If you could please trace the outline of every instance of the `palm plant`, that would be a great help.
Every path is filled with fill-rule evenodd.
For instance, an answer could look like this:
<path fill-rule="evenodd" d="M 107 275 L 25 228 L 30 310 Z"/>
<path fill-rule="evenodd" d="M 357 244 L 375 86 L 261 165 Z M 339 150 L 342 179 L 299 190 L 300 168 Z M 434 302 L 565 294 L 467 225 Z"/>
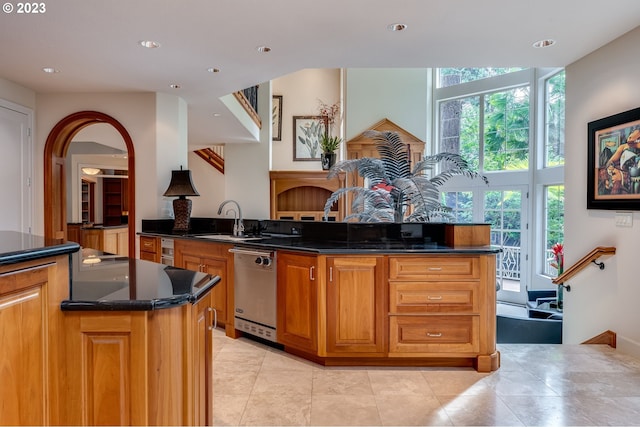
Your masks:
<path fill-rule="evenodd" d="M 325 220 L 333 204 L 341 197 L 347 194 L 352 194 L 352 213 L 346 217 L 344 221 L 355 220 L 361 222 L 429 222 L 437 220 L 447 221 L 453 218 L 450 208 L 441 203 L 439 187 L 454 176 L 464 176 L 471 179 L 479 178 L 488 183 L 487 178 L 472 170 L 460 155 L 452 153 L 441 153 L 425 157 L 411 169 L 407 145 L 403 143 L 397 133 L 388 131 L 381 132 L 372 130 L 365 132 L 365 136 L 373 139 L 381 158 L 364 158 L 340 161 L 329 170 L 328 178 L 333 178 L 341 172 L 356 172 L 365 179 L 367 187 L 360 186 L 341 188 L 331 194 L 324 207 Z M 432 177 L 440 163 L 446 168 Z"/>

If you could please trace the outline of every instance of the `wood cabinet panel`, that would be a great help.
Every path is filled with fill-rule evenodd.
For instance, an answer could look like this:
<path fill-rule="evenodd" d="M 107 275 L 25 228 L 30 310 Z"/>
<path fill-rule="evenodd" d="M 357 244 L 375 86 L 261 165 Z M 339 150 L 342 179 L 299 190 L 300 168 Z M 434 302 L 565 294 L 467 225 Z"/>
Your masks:
<path fill-rule="evenodd" d="M 43 387 L 46 383 L 44 369 L 46 353 L 46 336 L 44 328 L 44 309 L 43 286 L 41 285 L 5 294 L 0 283 L 0 347 L 3 354 L 0 358 L 0 371 L 2 375 L 0 390 L 0 401 L 2 405 L 0 412 L 0 425 L 44 425 L 46 419 L 46 405 Z"/>
<path fill-rule="evenodd" d="M 480 279 L 479 257 L 467 256 L 441 256 L 401 257 L 390 257 L 390 279 L 409 280 L 461 280 Z"/>
<path fill-rule="evenodd" d="M 115 228 L 111 229 L 103 229 L 103 246 L 102 250 L 107 253 L 116 254 L 124 256 L 128 256 L 128 228 Z"/>
<path fill-rule="evenodd" d="M 317 263 L 316 256 L 310 256 L 284 253 L 278 253 L 277 264 L 278 283 L 277 294 L 278 311 L 277 322 L 277 338 L 279 343 L 313 353 L 317 352 L 317 320 L 318 316 L 317 303 Z"/>
<path fill-rule="evenodd" d="M 329 196 L 335 191 L 344 186 L 346 176 L 342 174 L 331 180 L 327 179 L 327 171 L 270 171 L 270 219 L 312 220 L 321 221 L 323 217 L 324 206 Z M 341 221 L 344 217 L 345 203 L 342 198 L 332 207 L 330 219 Z"/>
<path fill-rule="evenodd" d="M 348 355 L 355 355 L 366 353 L 373 355 L 383 355 L 385 350 L 385 289 L 384 282 L 386 275 L 384 264 L 384 257 L 345 257 L 327 257 L 327 281 L 326 285 L 327 305 L 326 323 L 327 327 L 327 354 L 338 353 Z"/>
<path fill-rule="evenodd" d="M 213 350 L 211 293 L 207 292 L 197 303 L 148 312 L 66 312 L 65 316 L 67 357 L 65 366 L 66 394 L 63 424 L 70 425 L 213 425 Z"/>
<path fill-rule="evenodd" d="M 390 281 L 389 290 L 390 299 L 389 304 L 391 313 L 427 313 L 446 312 L 479 313 L 478 282 L 447 282 L 443 283 L 405 282 Z"/>
<path fill-rule="evenodd" d="M 193 348 L 191 348 L 193 372 L 188 378 L 193 379 L 192 390 L 193 395 L 187 399 L 193 402 L 192 425 L 213 425 L 213 343 L 213 321 L 212 294 L 210 293 L 194 305 L 192 312 L 193 319 L 191 323 L 193 330 L 191 331 Z"/>
<path fill-rule="evenodd" d="M 212 291 L 212 307 L 216 310 L 215 317 L 219 325 L 233 324 L 233 314 L 231 309 L 234 305 L 233 296 L 233 256 L 228 252 L 232 245 L 210 242 L 200 242 L 184 239 L 176 239 L 174 243 L 175 257 L 175 266 L 194 271 L 199 271 L 218 276 L 222 278 Z"/>
<path fill-rule="evenodd" d="M 66 373 L 69 389 L 65 404 L 69 405 L 66 412 L 69 417 L 66 424 L 95 425 L 148 425 L 147 369 L 145 324 L 146 320 L 146 312 L 105 314 L 99 313 L 79 312 L 66 314 L 66 346 L 67 350 Z"/>
<path fill-rule="evenodd" d="M 427 353 L 477 353 L 479 349 L 478 316 L 390 316 L 390 340 L 389 349 L 391 353 L 411 353 L 415 356 Z"/>
<path fill-rule="evenodd" d="M 0 413 L 0 425 L 43 425 L 60 424 L 58 416 L 58 391 L 59 351 L 58 340 L 59 334 L 57 304 L 68 292 L 68 266 L 69 260 L 66 255 L 39 260 L 30 261 L 12 265 L 0 266 L 0 373 L 0 402 L 2 402 Z"/>

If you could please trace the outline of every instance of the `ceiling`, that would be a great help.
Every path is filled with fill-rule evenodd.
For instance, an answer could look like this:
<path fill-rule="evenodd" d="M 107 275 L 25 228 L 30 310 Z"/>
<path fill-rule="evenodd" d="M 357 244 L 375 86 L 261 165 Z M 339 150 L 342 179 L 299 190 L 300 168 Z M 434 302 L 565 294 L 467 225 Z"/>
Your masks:
<path fill-rule="evenodd" d="M 636 27 L 640 17 L 640 0 L 626 0 L 418 0 L 41 0 L 47 10 L 39 14 L 17 14 L 15 1 L 8 0 L 14 11 L 0 13 L 0 77 L 40 92 L 163 92 L 175 94 L 186 100 L 189 111 L 189 145 L 194 147 L 247 141 L 251 136 L 218 99 L 225 95 L 306 68 L 381 68 L 459 66 L 566 66 Z M 557 44 L 543 49 L 532 48 L 534 41 L 553 38 Z M 156 49 L 145 49 L 137 43 L 142 40 L 154 40 L 162 45 Z M 408 28 L 400 33 L 387 30 L 391 23 L 404 23 Z M 270 46 L 270 53 L 258 53 L 257 46 Z M 46 75 L 42 67 L 54 67 L 58 72 Z M 169 84 L 180 84 L 180 89 L 170 89 Z M 210 67 L 220 69 L 217 73 L 207 72 Z"/>

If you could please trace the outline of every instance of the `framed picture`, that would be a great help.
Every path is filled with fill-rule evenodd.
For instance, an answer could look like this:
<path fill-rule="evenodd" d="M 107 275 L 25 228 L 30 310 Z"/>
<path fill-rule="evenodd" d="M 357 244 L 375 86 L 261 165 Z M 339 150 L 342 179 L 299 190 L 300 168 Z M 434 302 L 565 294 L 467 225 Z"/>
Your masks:
<path fill-rule="evenodd" d="M 640 108 L 627 111 L 588 123 L 588 154 L 587 177 L 587 209 L 640 210 Z"/>
<path fill-rule="evenodd" d="M 272 141 L 281 141 L 282 123 L 282 111 L 283 95 L 273 95 L 272 100 Z"/>
<path fill-rule="evenodd" d="M 293 133 L 294 137 L 293 152 L 293 161 L 313 161 L 320 160 L 321 156 L 320 140 L 322 136 L 327 134 L 328 129 L 327 116 L 293 116 Z"/>

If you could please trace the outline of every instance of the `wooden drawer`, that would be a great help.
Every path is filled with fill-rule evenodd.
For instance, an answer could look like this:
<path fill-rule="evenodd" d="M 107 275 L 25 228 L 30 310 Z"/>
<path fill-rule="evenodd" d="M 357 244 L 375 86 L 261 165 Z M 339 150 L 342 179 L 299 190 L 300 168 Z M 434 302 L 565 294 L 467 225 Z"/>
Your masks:
<path fill-rule="evenodd" d="M 479 316 L 454 316 L 390 316 L 390 338 L 389 349 L 390 353 L 477 353 L 479 349 Z"/>
<path fill-rule="evenodd" d="M 390 267 L 389 275 L 390 279 L 405 280 L 462 280 L 479 279 L 479 258 L 471 256 L 450 256 L 408 257 L 389 257 Z"/>
<path fill-rule="evenodd" d="M 155 262 L 157 262 L 156 258 L 157 258 L 155 253 L 141 251 L 140 254 L 140 259 L 143 260 Z"/>
<path fill-rule="evenodd" d="M 389 296 L 390 313 L 412 314 L 431 313 L 456 313 L 479 314 L 478 297 L 478 282 L 447 282 L 443 283 L 423 282 L 408 282 L 390 281 Z"/>
<path fill-rule="evenodd" d="M 159 239 L 155 237 L 141 236 L 140 237 L 140 251 L 143 252 L 148 252 L 157 253 L 158 249 L 158 241 Z"/>

